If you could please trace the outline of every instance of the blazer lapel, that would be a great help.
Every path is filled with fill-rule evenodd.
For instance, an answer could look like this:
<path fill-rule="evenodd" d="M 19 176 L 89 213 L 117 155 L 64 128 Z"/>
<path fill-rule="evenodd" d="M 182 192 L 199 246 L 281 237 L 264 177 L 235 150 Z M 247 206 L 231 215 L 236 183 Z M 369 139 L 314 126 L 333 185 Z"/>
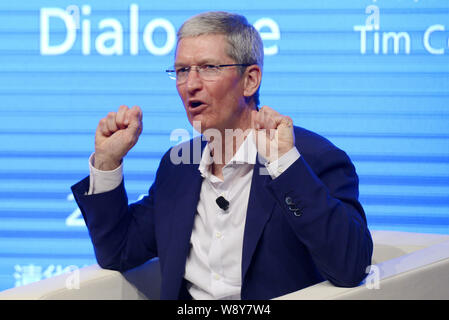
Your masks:
<path fill-rule="evenodd" d="M 266 174 L 262 174 L 265 167 L 256 161 L 254 168 L 249 199 L 248 206 L 243 242 L 242 265 L 242 282 L 243 282 L 251 261 L 264 228 L 271 215 L 275 205 L 275 200 L 266 188 L 265 185 L 269 180 L 270 176 Z"/>
<path fill-rule="evenodd" d="M 196 213 L 202 182 L 202 178 L 198 168 L 198 164 L 194 164 L 184 165 L 182 172 L 178 177 L 176 190 L 181 190 L 172 194 L 172 198 L 166 201 L 174 201 L 172 217 L 173 228 L 170 243 L 168 250 L 167 268 L 170 279 L 167 284 L 171 288 L 166 288 L 172 298 L 177 299 L 179 294 L 185 270 L 186 259 L 190 251 L 190 239 L 193 227 L 194 219 Z M 202 150 L 204 145 L 202 143 Z"/>

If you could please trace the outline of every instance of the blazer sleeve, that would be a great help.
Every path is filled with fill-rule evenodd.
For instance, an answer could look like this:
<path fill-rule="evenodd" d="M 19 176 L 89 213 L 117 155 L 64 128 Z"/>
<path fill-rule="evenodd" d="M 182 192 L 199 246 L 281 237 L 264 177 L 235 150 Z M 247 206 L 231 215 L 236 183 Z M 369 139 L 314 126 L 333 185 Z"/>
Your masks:
<path fill-rule="evenodd" d="M 103 268 L 124 271 L 130 269 L 143 263 L 157 255 L 154 226 L 154 196 L 156 182 L 151 186 L 148 196 L 133 204 L 128 205 L 128 200 L 123 180 L 118 187 L 111 191 L 87 196 L 89 185 L 89 176 L 72 187 L 72 191 L 86 223 L 93 246 L 98 264 Z"/>
<path fill-rule="evenodd" d="M 353 165 L 346 153 L 337 148 L 326 148 L 322 153 L 306 158 L 302 156 L 277 178 L 268 182 L 268 187 L 277 200 L 294 232 L 299 239 L 307 248 L 320 273 L 334 285 L 348 287 L 357 285 L 366 277 L 367 268 L 371 263 L 373 246 L 364 211 L 358 199 L 358 178 Z"/>

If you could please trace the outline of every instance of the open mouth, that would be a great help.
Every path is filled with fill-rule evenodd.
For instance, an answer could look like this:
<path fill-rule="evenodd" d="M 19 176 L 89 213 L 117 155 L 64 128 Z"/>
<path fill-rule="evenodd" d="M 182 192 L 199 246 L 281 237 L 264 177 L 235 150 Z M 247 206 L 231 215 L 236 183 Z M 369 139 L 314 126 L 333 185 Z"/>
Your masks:
<path fill-rule="evenodd" d="M 197 108 L 205 104 L 202 101 L 198 100 L 192 100 L 190 101 L 189 102 L 189 107 L 193 109 Z"/>

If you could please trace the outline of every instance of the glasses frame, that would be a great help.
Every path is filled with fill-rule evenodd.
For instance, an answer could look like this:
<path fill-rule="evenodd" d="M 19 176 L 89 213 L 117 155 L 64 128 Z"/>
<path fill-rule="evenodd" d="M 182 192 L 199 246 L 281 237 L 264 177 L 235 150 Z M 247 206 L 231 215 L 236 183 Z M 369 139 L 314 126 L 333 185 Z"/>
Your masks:
<path fill-rule="evenodd" d="M 202 67 L 208 66 L 211 67 L 216 67 L 218 71 L 222 70 L 219 68 L 231 67 L 236 66 L 247 67 L 253 64 L 225 64 L 215 65 L 209 64 L 205 64 L 203 65 L 193 65 L 186 67 L 181 68 L 179 69 L 184 69 L 188 72 L 187 74 L 195 67 L 197 71 Z M 179 85 L 179 83 L 183 83 L 187 80 L 187 76 L 186 79 L 180 82 L 176 74 L 177 70 L 173 69 L 167 69 L 165 71 L 170 79 L 175 80 Z M 206 80 L 202 78 L 201 77 L 202 80 L 209 81 L 215 81 L 213 80 Z"/>

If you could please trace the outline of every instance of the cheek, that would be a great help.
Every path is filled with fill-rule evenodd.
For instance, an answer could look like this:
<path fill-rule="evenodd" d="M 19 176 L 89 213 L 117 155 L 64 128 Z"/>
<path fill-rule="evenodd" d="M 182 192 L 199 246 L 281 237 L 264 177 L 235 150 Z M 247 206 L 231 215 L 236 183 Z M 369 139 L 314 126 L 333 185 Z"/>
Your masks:
<path fill-rule="evenodd" d="M 188 119 L 191 124 L 192 124 L 192 121 L 191 116 L 187 109 L 186 98 L 187 100 L 187 95 L 185 91 L 181 88 L 177 86 L 177 88 L 178 96 L 179 96 L 181 100 L 186 113 Z"/>
<path fill-rule="evenodd" d="M 184 103 L 186 95 L 185 90 L 182 89 L 184 88 L 177 85 L 176 86 L 176 87 L 178 94 L 182 101 Z"/>
<path fill-rule="evenodd" d="M 227 82 L 229 83 L 221 83 L 221 85 L 217 83 L 213 88 L 209 88 L 209 93 L 212 93 L 214 99 L 218 106 L 223 105 L 229 106 L 235 104 L 238 100 L 241 95 L 240 88 L 237 83 Z"/>
<path fill-rule="evenodd" d="M 239 110 L 242 103 L 241 98 L 242 100 L 242 96 L 238 90 L 234 89 L 230 90 L 229 90 L 224 94 L 222 95 L 219 103 L 218 104 L 221 110 L 220 109 L 221 114 L 229 115 L 230 114 L 235 114 Z"/>

